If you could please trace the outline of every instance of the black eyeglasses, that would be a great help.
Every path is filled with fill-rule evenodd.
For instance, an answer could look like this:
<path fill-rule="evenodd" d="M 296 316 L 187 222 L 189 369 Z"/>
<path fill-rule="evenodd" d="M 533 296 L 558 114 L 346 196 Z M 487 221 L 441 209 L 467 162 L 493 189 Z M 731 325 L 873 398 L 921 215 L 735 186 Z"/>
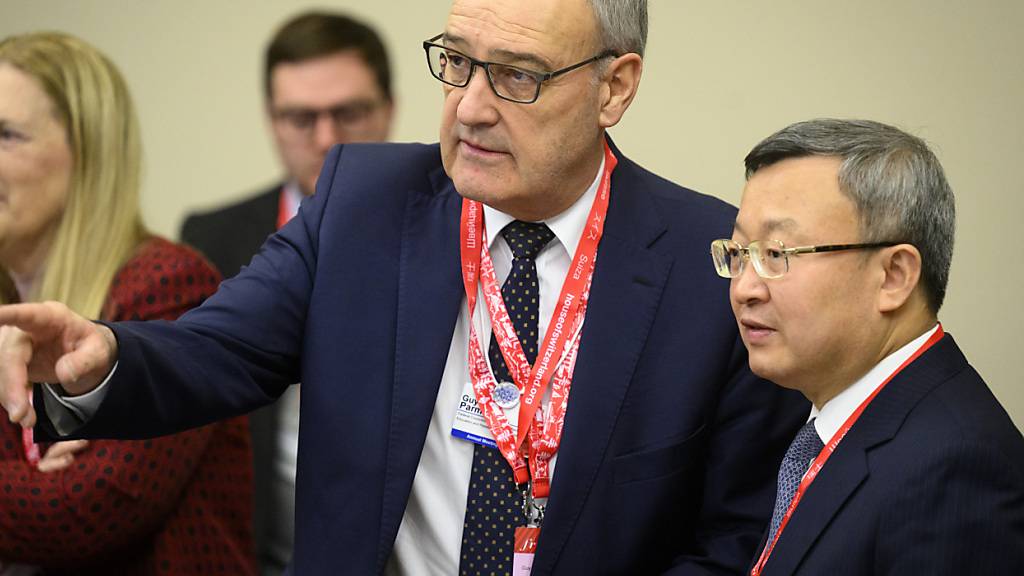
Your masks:
<path fill-rule="evenodd" d="M 295 132 L 307 136 L 312 134 L 315 126 L 321 116 L 328 116 L 333 124 L 336 130 L 344 130 L 354 128 L 368 119 L 372 113 L 385 103 L 381 101 L 373 100 L 359 100 L 322 109 L 299 107 L 286 107 L 272 110 L 272 116 L 275 120 L 282 121 Z"/>
<path fill-rule="evenodd" d="M 440 34 L 422 43 L 432 76 L 446 84 L 457 87 L 466 87 L 471 80 L 475 68 L 479 66 L 486 71 L 490 86 L 497 96 L 508 101 L 526 104 L 535 102 L 539 96 L 541 85 L 549 80 L 605 58 L 618 56 L 614 51 L 607 51 L 567 67 L 548 73 L 537 72 L 501 63 L 481 61 L 451 48 L 434 43 L 445 34 Z"/>

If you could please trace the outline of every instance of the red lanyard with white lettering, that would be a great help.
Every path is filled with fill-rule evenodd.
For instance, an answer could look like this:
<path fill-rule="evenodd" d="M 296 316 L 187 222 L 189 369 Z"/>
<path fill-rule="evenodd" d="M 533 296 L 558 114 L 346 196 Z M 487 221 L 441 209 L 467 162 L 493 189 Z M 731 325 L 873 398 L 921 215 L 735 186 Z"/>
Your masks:
<path fill-rule="evenodd" d="M 889 382 L 906 367 L 943 337 L 944 333 L 941 323 L 934 333 L 921 346 L 876 388 L 869 397 L 865 399 L 849 417 L 823 448 L 811 465 L 801 482 L 789 505 L 772 542 L 767 543 L 757 563 L 750 572 L 751 576 L 760 576 L 761 573 L 775 546 L 808 487 L 812 484 L 827 461 L 834 452 L 839 444 L 870 403 Z"/>
<path fill-rule="evenodd" d="M 594 264 L 608 206 L 611 174 L 618 161 L 605 143 L 605 169 L 583 233 L 566 277 L 537 359 L 532 368 L 527 360 L 503 302 L 487 247 L 480 203 L 467 199 L 463 201 L 460 241 L 463 279 L 471 319 L 475 309 L 478 281 L 482 287 L 495 338 L 521 396 L 517 435 L 513 434 L 502 408 L 493 401 L 492 390 L 496 383 L 471 320 L 468 346 L 469 370 L 475 396 L 499 449 L 512 468 L 518 484 L 526 483 L 533 472 L 535 497 L 547 497 L 547 462 L 557 449 L 560 439 L 565 410 Z M 546 385 L 553 380 L 551 413 L 547 419 L 538 409 Z M 531 439 L 531 457 L 528 465 L 521 449 L 533 426 L 539 426 L 544 432 L 536 431 Z M 538 483 L 537 472 L 543 474 Z"/>

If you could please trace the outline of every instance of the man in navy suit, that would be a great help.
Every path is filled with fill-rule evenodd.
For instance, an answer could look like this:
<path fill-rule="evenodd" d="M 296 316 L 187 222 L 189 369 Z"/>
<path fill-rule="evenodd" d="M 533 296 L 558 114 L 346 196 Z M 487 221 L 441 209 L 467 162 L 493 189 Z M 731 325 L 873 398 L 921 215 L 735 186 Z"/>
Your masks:
<path fill-rule="evenodd" d="M 774 515 L 753 563 L 753 575 L 969 574 L 1024 574 L 1024 438 L 936 317 L 945 295 L 954 239 L 954 197 L 937 160 L 922 140 L 882 123 L 824 119 L 794 124 L 760 142 L 746 158 L 747 182 L 732 237 L 711 244 L 718 274 L 731 278 L 731 302 L 754 373 L 802 393 L 814 404 L 808 422 L 793 442 L 780 469 Z"/>
<path fill-rule="evenodd" d="M 423 43 L 431 74 L 445 86 L 440 145 L 348 145 L 331 150 L 313 196 L 238 276 L 227 282 L 198 311 L 176 323 L 97 325 L 72 316 L 57 304 L 0 308 L 0 336 L 2 400 L 14 420 L 30 426 L 36 417 L 27 400 L 27 379 L 61 384 L 36 388 L 35 408 L 46 412 L 40 428 L 79 435 L 152 435 L 239 413 L 272 401 L 291 382 L 302 381 L 294 574 L 508 574 L 515 567 L 517 574 L 737 574 L 743 570 L 769 517 L 777 462 L 807 412 L 804 400 L 751 375 L 725 293 L 707 262 L 706 243 L 730 230 L 736 212 L 725 203 L 673 185 L 637 166 L 611 145 L 604 131 L 619 122 L 639 86 L 647 23 L 644 0 L 455 0 L 443 33 Z"/>

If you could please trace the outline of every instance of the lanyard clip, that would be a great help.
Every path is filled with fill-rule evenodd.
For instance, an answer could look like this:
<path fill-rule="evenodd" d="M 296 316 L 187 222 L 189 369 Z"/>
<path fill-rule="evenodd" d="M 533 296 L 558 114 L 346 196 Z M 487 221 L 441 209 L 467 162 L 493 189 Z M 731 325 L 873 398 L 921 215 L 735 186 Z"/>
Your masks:
<path fill-rule="evenodd" d="M 532 488 L 532 480 L 519 486 L 523 496 L 523 511 L 526 521 L 527 527 L 534 528 L 540 528 L 543 522 L 546 505 L 537 503 L 534 498 Z"/>

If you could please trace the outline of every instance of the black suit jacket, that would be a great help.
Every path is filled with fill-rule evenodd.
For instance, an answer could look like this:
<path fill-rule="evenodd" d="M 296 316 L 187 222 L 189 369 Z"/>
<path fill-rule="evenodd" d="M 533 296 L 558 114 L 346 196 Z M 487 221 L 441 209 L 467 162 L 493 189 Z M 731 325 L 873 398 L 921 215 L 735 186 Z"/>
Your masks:
<path fill-rule="evenodd" d="M 243 266 L 247 265 L 269 235 L 276 231 L 280 193 L 283 185 L 279 184 L 239 202 L 207 212 L 188 214 L 181 229 L 181 241 L 198 249 L 215 265 L 226 279 L 237 274 Z"/>
<path fill-rule="evenodd" d="M 949 333 L 894 378 L 869 405 L 819 473 L 792 516 L 764 570 L 763 576 L 804 575 L 855 576 L 879 574 L 976 575 L 1024 575 L 1024 439 L 976 371 L 971 367 Z"/>
<path fill-rule="evenodd" d="M 269 236 L 276 231 L 280 195 L 284 184 L 279 184 L 242 201 L 207 212 L 189 214 L 185 220 L 181 230 L 181 241 L 201 251 L 227 279 L 234 276 L 249 262 Z M 290 558 L 279 558 L 279 553 L 270 543 L 273 524 L 279 520 L 273 517 L 274 512 L 286 507 L 284 502 L 278 502 L 278 493 L 273 489 L 274 463 L 279 453 L 277 437 L 285 403 L 275 403 L 252 412 L 249 419 L 252 444 L 255 505 L 253 513 L 253 531 L 259 562 L 266 569 L 283 568 Z"/>
<path fill-rule="evenodd" d="M 119 364 L 96 415 L 79 430 L 82 435 L 154 435 L 269 404 L 291 382 L 302 381 L 294 569 L 296 575 L 380 574 L 385 568 L 408 502 L 464 296 L 459 269 L 459 225 L 462 200 L 442 168 L 438 145 L 362 144 L 334 148 L 327 157 L 315 195 L 301 205 L 299 215 L 269 239 L 250 265 L 199 308 L 175 323 L 122 323 L 113 327 L 119 343 Z M 730 232 L 736 210 L 721 201 L 672 185 L 618 154 L 605 230 L 600 244 L 558 460 L 533 569 L 533 575 L 736 574 L 745 567 L 771 512 L 775 475 L 784 450 L 810 409 L 803 399 L 751 375 L 729 303 L 727 283 L 715 274 L 708 252 L 709 241 Z"/>

